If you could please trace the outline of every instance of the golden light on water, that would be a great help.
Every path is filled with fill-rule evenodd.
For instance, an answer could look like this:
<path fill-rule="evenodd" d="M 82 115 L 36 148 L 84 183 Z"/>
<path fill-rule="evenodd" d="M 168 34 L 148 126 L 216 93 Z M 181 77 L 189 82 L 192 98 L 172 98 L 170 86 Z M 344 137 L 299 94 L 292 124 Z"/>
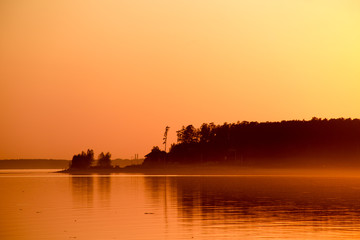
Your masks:
<path fill-rule="evenodd" d="M 0 186 L 4 195 L 0 200 L 0 209 L 2 213 L 0 220 L 0 239 L 162 239 L 257 239 L 261 238 L 278 239 L 357 239 L 359 230 L 359 208 L 358 203 L 360 182 L 358 177 L 338 177 L 260 176 L 158 176 L 124 175 L 89 175 L 85 176 L 56 174 L 52 173 L 16 170 L 16 171 L 0 171 Z"/>

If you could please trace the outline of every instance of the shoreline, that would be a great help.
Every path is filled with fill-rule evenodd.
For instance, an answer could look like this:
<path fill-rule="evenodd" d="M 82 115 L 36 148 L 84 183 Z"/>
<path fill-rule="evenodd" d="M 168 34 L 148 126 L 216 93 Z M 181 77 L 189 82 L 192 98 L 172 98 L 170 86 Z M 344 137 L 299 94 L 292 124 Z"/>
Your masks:
<path fill-rule="evenodd" d="M 211 166 L 202 167 L 198 166 L 183 166 L 163 168 L 147 168 L 138 166 L 136 167 L 114 168 L 110 169 L 67 169 L 55 172 L 56 173 L 62 173 L 74 175 L 81 175 L 104 174 L 108 175 L 113 174 L 131 174 L 154 175 L 204 175 L 202 176 L 210 175 L 217 176 L 215 175 L 232 176 L 314 176 L 337 177 L 360 177 L 360 169 L 354 168 L 340 168 L 336 167 L 328 168 L 323 167 L 305 168 L 275 168 L 267 167 L 257 168 L 251 167 Z"/>

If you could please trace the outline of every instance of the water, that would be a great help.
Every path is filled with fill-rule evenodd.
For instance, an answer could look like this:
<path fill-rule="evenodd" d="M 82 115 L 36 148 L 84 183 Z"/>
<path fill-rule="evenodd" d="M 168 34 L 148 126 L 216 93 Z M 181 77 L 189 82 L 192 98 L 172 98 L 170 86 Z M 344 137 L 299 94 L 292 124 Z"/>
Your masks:
<path fill-rule="evenodd" d="M 308 177 L 266 176 L 152 176 L 117 174 L 119 175 L 77 175 L 55 174 L 45 170 L 0 170 L 0 240 L 27 239 L 179 239 L 360 239 L 360 178 L 352 177 Z"/>

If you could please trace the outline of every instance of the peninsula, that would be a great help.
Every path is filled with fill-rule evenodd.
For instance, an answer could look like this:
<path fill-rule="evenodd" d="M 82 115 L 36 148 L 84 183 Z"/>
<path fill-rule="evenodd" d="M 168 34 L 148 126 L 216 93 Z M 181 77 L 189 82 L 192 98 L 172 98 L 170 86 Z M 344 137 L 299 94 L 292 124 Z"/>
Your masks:
<path fill-rule="evenodd" d="M 177 143 L 171 146 L 169 152 L 161 150 L 157 145 L 146 156 L 142 164 L 122 168 L 111 166 L 110 153 L 101 153 L 94 166 L 94 152 L 90 149 L 73 157 L 69 169 L 62 171 L 68 173 L 135 173 L 158 174 L 232 174 L 250 172 L 254 169 L 274 169 L 343 168 L 360 168 L 360 119 L 324 119 L 314 118 L 310 121 L 298 120 L 275 122 L 240 122 L 229 124 L 216 125 L 212 123 L 205 123 L 199 128 L 189 125 L 177 131 Z"/>

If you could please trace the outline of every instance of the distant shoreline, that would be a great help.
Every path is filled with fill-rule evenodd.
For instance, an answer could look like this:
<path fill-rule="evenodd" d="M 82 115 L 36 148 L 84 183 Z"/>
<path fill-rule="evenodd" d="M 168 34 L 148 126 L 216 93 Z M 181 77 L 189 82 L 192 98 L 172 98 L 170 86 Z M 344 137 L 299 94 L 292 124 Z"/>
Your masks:
<path fill-rule="evenodd" d="M 140 166 L 130 166 L 132 167 L 105 169 L 68 169 L 55 172 L 58 173 L 62 173 L 76 175 L 109 174 L 127 173 L 130 174 L 157 175 L 209 175 L 242 176 L 246 175 L 250 176 L 254 175 L 273 176 L 322 176 L 337 177 L 341 176 L 360 177 L 360 168 L 340 168 L 332 167 L 326 168 L 322 167 L 310 168 L 262 168 L 240 167 L 234 167 L 224 166 L 220 167 L 216 166 L 209 166 L 205 167 L 197 166 L 183 166 L 164 168 L 144 168 Z"/>
<path fill-rule="evenodd" d="M 68 169 L 71 163 L 71 160 L 61 159 L 3 159 L 1 160 L 0 161 L 0 169 L 4 170 L 9 169 Z M 129 160 L 131 159 L 115 159 L 110 161 L 113 166 L 118 166 L 121 168 L 131 165 L 140 164 L 143 162 L 143 159 Z"/>
<path fill-rule="evenodd" d="M 0 169 L 53 169 L 63 169 L 68 168 L 71 162 L 70 160 L 58 159 L 6 159 L 4 160 L 0 160 Z"/>

